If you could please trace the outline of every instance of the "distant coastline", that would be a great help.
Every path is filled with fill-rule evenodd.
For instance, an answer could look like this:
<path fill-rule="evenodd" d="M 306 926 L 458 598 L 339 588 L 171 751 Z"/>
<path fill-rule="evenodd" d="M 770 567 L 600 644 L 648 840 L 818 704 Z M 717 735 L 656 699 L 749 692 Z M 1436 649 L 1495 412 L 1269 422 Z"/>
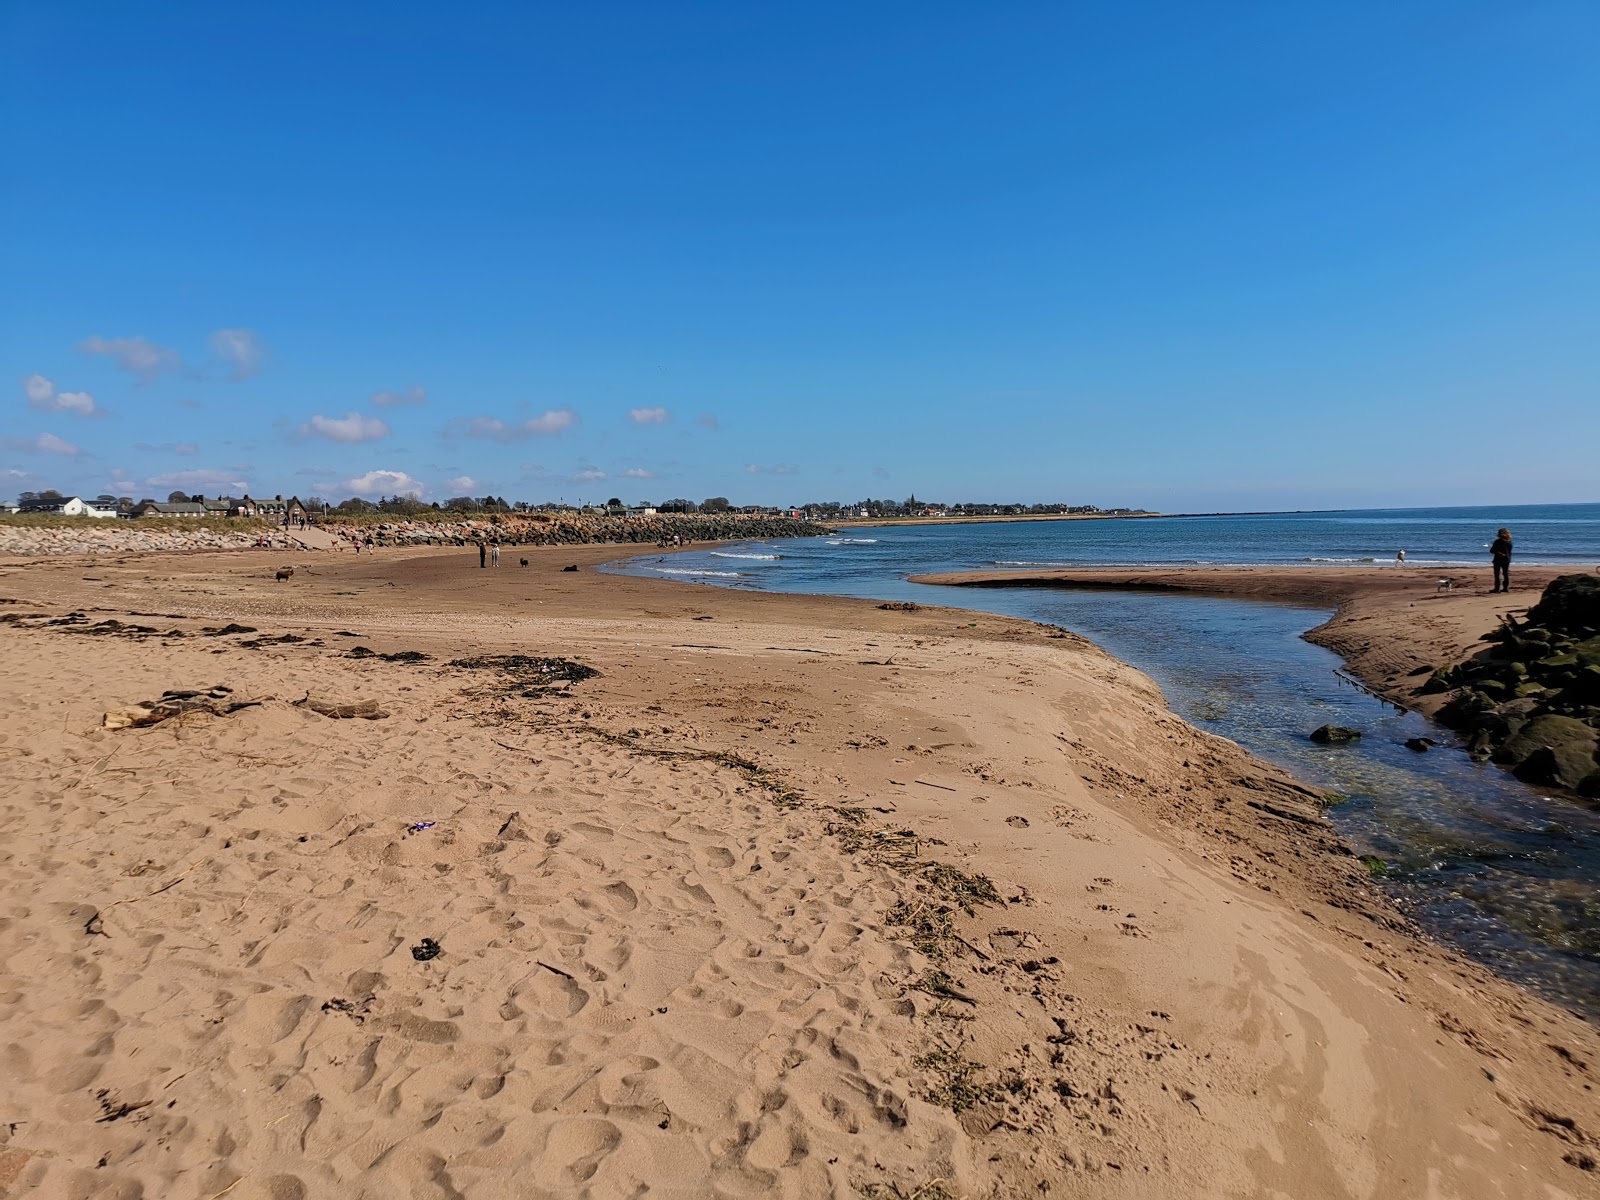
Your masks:
<path fill-rule="evenodd" d="M 1168 516 L 1158 512 L 1137 512 L 1133 513 L 1070 513 L 1048 514 L 974 515 L 926 517 L 896 517 L 830 518 L 828 524 L 836 526 L 861 527 L 974 524 L 1144 519 Z"/>

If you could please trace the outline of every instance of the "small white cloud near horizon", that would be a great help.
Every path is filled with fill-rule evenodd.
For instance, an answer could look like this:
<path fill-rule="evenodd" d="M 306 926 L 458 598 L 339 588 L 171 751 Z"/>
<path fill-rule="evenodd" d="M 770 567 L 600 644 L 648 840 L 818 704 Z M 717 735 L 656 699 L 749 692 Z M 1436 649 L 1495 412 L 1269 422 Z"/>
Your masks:
<path fill-rule="evenodd" d="M 25 378 L 23 383 L 30 407 L 41 411 L 68 412 L 89 417 L 101 415 L 102 411 L 97 406 L 92 395 L 86 392 L 56 392 L 53 380 L 36 373 Z"/>
<path fill-rule="evenodd" d="M 447 486 L 450 490 L 461 493 L 467 493 L 477 486 L 477 481 L 472 477 L 465 475 L 461 475 L 446 481 Z"/>
<path fill-rule="evenodd" d="M 319 436 L 345 444 L 357 444 L 381 439 L 389 435 L 390 429 L 386 423 L 378 418 L 351 411 L 344 417 L 338 418 L 315 415 L 299 427 L 298 434 L 303 437 Z"/>
<path fill-rule="evenodd" d="M 621 472 L 621 477 L 631 479 L 654 479 L 657 477 L 655 472 L 644 468 L 630 468 Z"/>
<path fill-rule="evenodd" d="M 670 418 L 670 411 L 664 407 L 642 407 L 630 410 L 629 418 L 635 425 L 658 425 L 665 424 Z"/>
<path fill-rule="evenodd" d="M 700 428 L 714 431 L 720 429 L 720 424 L 716 416 L 708 412 L 700 415 L 697 419 L 696 423 Z"/>
<path fill-rule="evenodd" d="M 417 480 L 402 471 L 375 469 L 364 474 L 344 481 L 340 486 L 359 496 L 386 495 L 406 495 L 420 498 L 425 492 L 424 486 Z"/>
<path fill-rule="evenodd" d="M 580 483 L 591 482 L 596 482 L 607 478 L 606 472 L 593 468 L 583 468 L 572 475 L 572 481 Z"/>
<path fill-rule="evenodd" d="M 178 370 L 183 364 L 176 351 L 158 345 L 141 336 L 112 338 L 108 339 L 94 334 L 79 344 L 78 349 L 85 353 L 113 358 L 119 368 L 133 374 L 143 382 L 149 382 L 163 373 Z"/>
<path fill-rule="evenodd" d="M 230 379 L 240 381 L 258 373 L 265 356 L 265 348 L 257 334 L 250 330 L 241 328 L 230 328 L 216 330 L 210 337 L 209 342 L 212 352 L 230 366 Z"/>
<path fill-rule="evenodd" d="M 557 435 L 577 424 L 577 415 L 572 409 L 564 407 L 545 411 L 540 416 L 509 424 L 495 417 L 483 416 L 467 419 L 464 429 L 465 435 L 504 442 Z"/>
<path fill-rule="evenodd" d="M 376 406 L 385 407 L 418 406 L 425 403 L 427 395 L 426 389 L 420 386 L 414 386 L 403 391 L 382 390 L 372 394 L 369 402 Z"/>
<path fill-rule="evenodd" d="M 746 474 L 760 474 L 764 473 L 783 476 L 796 474 L 796 468 L 790 465 L 780 464 L 769 467 L 764 467 L 757 464 L 748 464 L 745 468 Z"/>
<path fill-rule="evenodd" d="M 244 493 L 249 491 L 249 484 L 238 472 L 222 469 L 192 469 L 149 476 L 144 482 L 145 487 L 154 490 L 182 490 L 192 493 L 215 493 L 222 490 Z"/>

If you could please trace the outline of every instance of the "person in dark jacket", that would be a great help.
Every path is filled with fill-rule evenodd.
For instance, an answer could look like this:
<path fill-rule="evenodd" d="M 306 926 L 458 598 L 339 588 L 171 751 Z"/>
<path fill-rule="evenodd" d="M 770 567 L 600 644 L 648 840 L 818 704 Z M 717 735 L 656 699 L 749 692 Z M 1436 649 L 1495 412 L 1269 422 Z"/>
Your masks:
<path fill-rule="evenodd" d="M 487 545 L 484 541 L 480 540 L 478 545 L 480 560 L 480 569 L 486 568 L 487 550 Z"/>
<path fill-rule="evenodd" d="M 1502 528 L 1498 530 L 1497 537 L 1490 547 L 1494 579 L 1492 593 L 1509 592 L 1509 570 L 1513 549 L 1512 535 L 1508 529 Z"/>

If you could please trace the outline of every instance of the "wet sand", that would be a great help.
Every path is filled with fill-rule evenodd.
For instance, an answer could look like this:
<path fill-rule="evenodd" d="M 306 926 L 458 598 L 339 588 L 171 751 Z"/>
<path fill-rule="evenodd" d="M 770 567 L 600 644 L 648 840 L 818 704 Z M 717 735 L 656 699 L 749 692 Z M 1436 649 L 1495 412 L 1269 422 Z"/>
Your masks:
<path fill-rule="evenodd" d="M 620 547 L 513 551 L 487 572 L 463 551 L 196 554 L 0 564 L 0 687 L 10 719 L 0 732 L 0 1036 L 7 1088 L 0 1120 L 0 1194 L 233 1197 L 860 1195 L 1040 1196 L 1586 1196 L 1597 1182 L 1600 1040 L 1589 1025 L 1422 938 L 1400 918 L 1321 818 L 1316 798 L 1279 771 L 1170 715 L 1149 679 L 1076 637 L 1028 622 L 945 609 L 885 610 L 868 601 L 756 594 L 595 573 Z M 261 704 L 113 732 L 102 715 L 170 689 L 220 685 Z M 458 662 L 484 655 L 559 656 L 599 672 L 570 685 Z M 294 704 L 309 692 L 380 705 L 385 718 L 339 720 Z"/>

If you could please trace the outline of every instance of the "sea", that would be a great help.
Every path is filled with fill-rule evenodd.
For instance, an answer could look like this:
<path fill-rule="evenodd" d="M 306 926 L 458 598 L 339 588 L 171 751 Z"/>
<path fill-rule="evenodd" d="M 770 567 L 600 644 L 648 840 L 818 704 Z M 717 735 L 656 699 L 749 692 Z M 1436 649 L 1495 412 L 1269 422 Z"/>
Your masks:
<path fill-rule="evenodd" d="M 1176 713 L 1342 798 L 1327 814 L 1356 850 L 1383 862 L 1381 881 L 1404 910 L 1436 937 L 1592 1020 L 1600 1019 L 1600 811 L 1524 785 L 1496 766 L 1472 761 L 1448 731 L 1375 698 L 1346 673 L 1338 656 L 1301 638 L 1332 614 L 1326 609 L 1273 602 L 1145 592 L 1086 592 L 1052 588 L 968 589 L 912 584 L 906 576 L 947 571 L 1030 567 L 1392 564 L 1405 549 L 1407 570 L 1489 571 L 1487 546 L 1502 525 L 1513 532 L 1517 564 L 1557 565 L 1584 572 L 1600 570 L 1600 504 L 1378 510 L 849 528 L 836 536 L 739 543 L 627 560 L 608 569 L 706 586 L 914 601 L 1016 616 L 1070 628 L 1153 677 Z M 1360 728 L 1364 737 L 1352 746 L 1318 746 L 1306 734 L 1329 722 Z M 1426 755 L 1403 748 L 1418 735 L 1444 743 Z"/>

